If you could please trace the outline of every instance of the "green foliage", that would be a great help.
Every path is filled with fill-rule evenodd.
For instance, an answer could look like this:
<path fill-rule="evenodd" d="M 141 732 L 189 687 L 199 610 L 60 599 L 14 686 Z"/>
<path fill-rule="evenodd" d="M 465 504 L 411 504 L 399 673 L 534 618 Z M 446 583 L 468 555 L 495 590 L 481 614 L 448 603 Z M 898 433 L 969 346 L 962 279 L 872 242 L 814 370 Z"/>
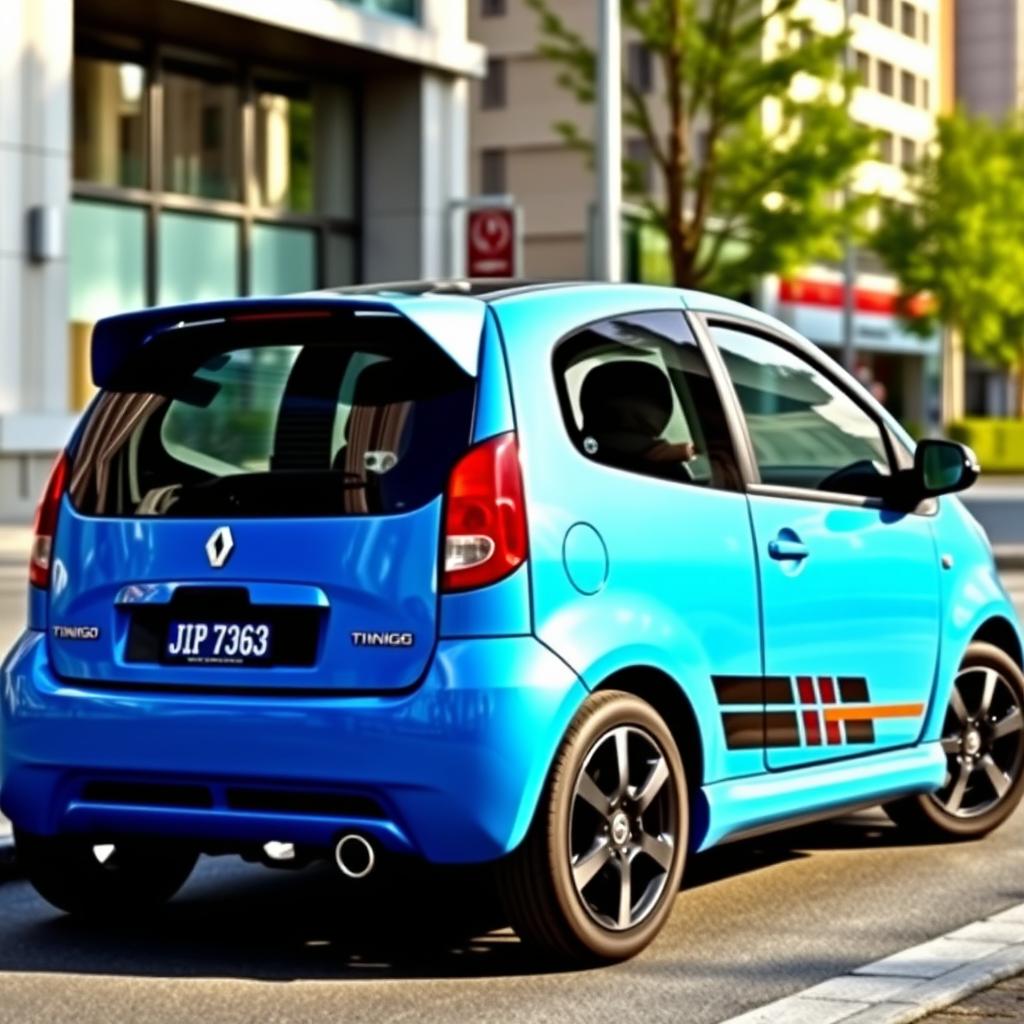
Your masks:
<path fill-rule="evenodd" d="M 1024 175 L 1024 129 L 1014 121 L 998 123 L 960 113 L 941 121 L 936 152 L 924 162 L 916 179 L 914 204 L 888 207 L 873 244 L 898 279 L 907 296 L 928 292 L 935 299 L 929 313 L 909 322 L 912 327 L 926 332 L 942 322 L 962 333 L 968 352 L 1004 367 L 1024 368 Z"/>
<path fill-rule="evenodd" d="M 970 446 L 975 451 L 984 472 L 1024 472 L 1024 419 L 971 418 L 951 425 L 948 430 L 949 436 Z"/>
<path fill-rule="evenodd" d="M 620 0 L 624 27 L 650 51 L 664 89 L 660 96 L 643 94 L 624 82 L 624 122 L 646 140 L 664 187 L 642 200 L 653 221 L 667 236 L 675 284 L 735 292 L 745 290 L 762 273 L 789 273 L 812 260 L 839 257 L 844 232 L 859 218 L 865 200 L 844 205 L 836 199 L 856 165 L 867 157 L 874 135 L 847 116 L 850 81 L 841 71 L 847 36 L 814 34 L 808 21 L 796 15 L 797 0 Z M 552 0 L 526 0 L 539 14 L 543 42 L 540 51 L 558 67 L 558 81 L 582 104 L 594 103 L 597 66 L 594 50 L 554 11 Z M 593 144 L 573 121 L 554 126 L 568 144 L 589 154 Z M 638 168 L 625 162 L 626 188 L 638 188 Z M 766 48 L 766 34 L 777 32 L 785 45 Z M 705 142 L 698 152 L 698 134 Z"/>

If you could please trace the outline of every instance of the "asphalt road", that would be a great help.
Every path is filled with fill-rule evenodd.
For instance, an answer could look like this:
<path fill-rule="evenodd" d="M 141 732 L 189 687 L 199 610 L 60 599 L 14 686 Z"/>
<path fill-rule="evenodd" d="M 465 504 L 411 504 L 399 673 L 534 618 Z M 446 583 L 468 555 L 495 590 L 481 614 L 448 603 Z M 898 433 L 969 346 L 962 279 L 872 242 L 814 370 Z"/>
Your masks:
<path fill-rule="evenodd" d="M 557 1022 L 663 1021 L 711 1024 L 1024 900 L 1024 810 L 1004 828 L 978 845 L 921 846 L 903 837 L 876 813 L 719 849 L 693 859 L 667 930 L 645 955 L 618 967 L 577 973 L 551 973 L 528 956 L 508 932 L 471 940 L 443 938 L 459 918 L 482 902 L 456 878 L 401 879 L 380 891 L 342 890 L 323 868 L 285 874 L 243 864 L 235 858 L 206 859 L 179 897 L 144 925 L 83 924 L 63 917 L 38 899 L 23 881 L 0 882 L 0 1022 L 176 1022 L 201 1019 L 205 1024 L 271 1022 Z M 11 634 L 10 613 L 20 606 L 13 569 L 0 568 L 0 642 Z M 1023 572 L 1009 580 L 1024 613 Z"/>

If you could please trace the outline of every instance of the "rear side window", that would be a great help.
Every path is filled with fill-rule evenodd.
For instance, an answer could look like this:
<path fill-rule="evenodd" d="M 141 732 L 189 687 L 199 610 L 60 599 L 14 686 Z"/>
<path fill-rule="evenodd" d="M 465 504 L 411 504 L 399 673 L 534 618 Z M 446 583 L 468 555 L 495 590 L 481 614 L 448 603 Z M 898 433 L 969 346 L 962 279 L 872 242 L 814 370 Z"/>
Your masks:
<path fill-rule="evenodd" d="M 723 409 L 707 366 L 681 312 L 653 312 L 610 319 L 590 325 L 565 339 L 555 352 L 554 367 L 566 428 L 577 447 L 587 458 L 620 469 L 689 484 L 734 488 L 740 483 Z"/>
<path fill-rule="evenodd" d="M 402 513 L 423 505 L 442 493 L 451 467 L 468 445 L 474 391 L 473 380 L 409 324 L 361 322 L 350 319 L 343 330 L 341 322 L 244 327 L 240 324 L 182 330 L 150 343 L 127 373 L 130 389 L 103 392 L 94 403 L 74 454 L 70 497 L 80 512 L 101 516 L 235 517 L 240 516 L 335 516 Z"/>

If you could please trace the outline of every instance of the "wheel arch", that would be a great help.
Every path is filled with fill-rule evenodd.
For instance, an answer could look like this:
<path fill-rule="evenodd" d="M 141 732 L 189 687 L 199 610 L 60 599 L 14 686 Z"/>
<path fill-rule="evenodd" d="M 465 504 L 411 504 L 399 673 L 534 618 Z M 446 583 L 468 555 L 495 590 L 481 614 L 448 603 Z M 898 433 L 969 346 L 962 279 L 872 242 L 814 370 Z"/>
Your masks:
<path fill-rule="evenodd" d="M 660 669 L 645 665 L 636 665 L 618 669 L 604 679 L 592 692 L 615 690 L 629 693 L 650 704 L 664 720 L 674 737 L 685 767 L 690 801 L 691 820 L 690 827 L 690 848 L 697 849 L 708 829 L 708 809 L 703 793 L 705 778 L 705 762 L 704 739 L 694 707 L 682 685 L 669 674 Z"/>
<path fill-rule="evenodd" d="M 994 616 L 989 618 L 976 630 L 971 638 L 971 643 L 978 642 L 984 642 L 989 643 L 1003 651 L 1020 667 L 1024 670 L 1024 653 L 1020 638 L 1009 620 L 1001 616 Z"/>

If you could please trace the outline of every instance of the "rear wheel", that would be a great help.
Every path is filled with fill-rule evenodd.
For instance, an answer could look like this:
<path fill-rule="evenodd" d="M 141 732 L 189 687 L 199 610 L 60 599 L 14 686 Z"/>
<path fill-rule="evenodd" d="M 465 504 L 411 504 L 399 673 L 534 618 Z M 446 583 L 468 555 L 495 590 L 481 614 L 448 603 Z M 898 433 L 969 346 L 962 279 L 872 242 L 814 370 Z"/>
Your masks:
<path fill-rule="evenodd" d="M 500 888 L 505 909 L 515 930 L 525 942 L 559 959 L 577 963 L 615 962 L 635 955 L 656 936 L 670 913 L 684 868 L 688 831 L 687 791 L 683 764 L 669 729 L 650 705 L 627 693 L 608 691 L 590 697 L 573 722 L 558 753 L 530 832 L 518 850 L 500 866 Z"/>
<path fill-rule="evenodd" d="M 43 898 L 59 909 L 72 914 L 87 916 L 121 916 L 142 913 L 169 900 L 186 882 L 196 863 L 197 853 L 192 849 L 150 839 L 124 839 L 112 844 L 96 844 L 93 839 L 74 837 L 42 837 L 18 831 L 15 836 L 18 861 L 32 885 Z"/>
<path fill-rule="evenodd" d="M 926 837 L 964 839 L 980 837 L 1002 824 L 1017 807 L 1024 792 L 1024 673 L 1003 651 L 986 643 L 974 643 L 968 649 L 955 680 L 945 718 L 941 743 L 947 759 L 947 775 L 941 788 L 934 793 L 905 799 L 886 805 L 886 811 L 896 823 Z"/>

